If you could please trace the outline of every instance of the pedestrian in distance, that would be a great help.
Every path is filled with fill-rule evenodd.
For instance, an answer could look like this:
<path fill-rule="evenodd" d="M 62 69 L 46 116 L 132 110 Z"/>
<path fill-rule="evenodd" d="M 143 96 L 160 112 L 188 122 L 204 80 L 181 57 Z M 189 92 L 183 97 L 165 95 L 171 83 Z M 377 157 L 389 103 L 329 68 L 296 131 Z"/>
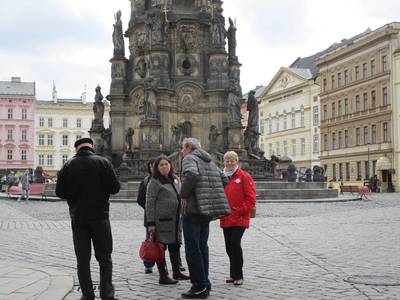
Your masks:
<path fill-rule="evenodd" d="M 243 253 L 241 245 L 242 238 L 245 231 L 250 225 L 250 214 L 256 203 L 256 191 L 254 182 L 250 174 L 246 172 L 239 167 L 239 158 L 236 152 L 229 151 L 224 154 L 224 174 L 229 179 L 228 183 L 225 187 L 225 193 L 228 200 L 231 214 L 220 219 L 220 225 L 223 230 L 224 236 L 226 253 L 228 254 L 230 265 L 230 275 L 226 282 L 238 286 L 243 284 Z"/>
<path fill-rule="evenodd" d="M 24 170 L 26 171 L 21 176 L 20 183 L 21 181 L 22 193 L 20 197 L 19 197 L 17 201 L 19 201 L 23 199 L 28 203 L 29 199 L 29 196 L 30 184 L 32 180 L 31 177 L 31 173 L 29 169 Z"/>
<path fill-rule="evenodd" d="M 71 221 L 74 248 L 77 260 L 77 271 L 82 295 L 81 300 L 95 300 L 95 295 L 90 271 L 91 247 L 93 242 L 95 255 L 100 267 L 100 297 L 104 300 L 115 300 L 112 279 L 112 261 L 111 256 L 113 248 L 112 233 L 109 218 L 109 200 L 110 194 L 117 194 L 120 189 L 120 184 L 111 163 L 105 158 L 98 156 L 94 153 L 93 140 L 89 138 L 83 138 L 76 141 L 74 145 L 77 154 L 66 162 L 59 172 L 56 187 L 56 195 L 61 198 L 67 199 Z"/>
<path fill-rule="evenodd" d="M 194 138 L 185 138 L 182 142 L 182 147 L 181 152 L 183 157 L 182 166 L 182 185 L 180 194 L 182 199 L 183 207 L 183 229 L 185 244 L 186 259 L 188 265 L 192 287 L 180 296 L 185 299 L 204 299 L 209 296 L 211 289 L 211 283 L 209 279 L 209 251 L 208 247 L 209 227 L 210 221 L 229 214 L 229 207 L 225 195 L 223 186 L 226 179 L 223 173 L 212 160 L 211 156 L 201 148 L 200 142 Z"/>
<path fill-rule="evenodd" d="M 182 239 L 181 199 L 179 195 L 180 187 L 180 179 L 174 174 L 171 162 L 166 156 L 161 156 L 156 159 L 153 168 L 153 175 L 148 184 L 146 195 L 146 204 L 145 208 L 148 230 L 150 235 L 157 238 L 155 239 L 164 244 L 165 249 L 168 248 L 172 267 L 173 279 L 169 277 L 169 275 L 165 259 L 161 262 L 157 262 L 157 266 L 159 271 L 159 284 L 175 284 L 180 280 L 188 280 L 189 278 L 180 271 L 179 265 L 180 247 Z"/>

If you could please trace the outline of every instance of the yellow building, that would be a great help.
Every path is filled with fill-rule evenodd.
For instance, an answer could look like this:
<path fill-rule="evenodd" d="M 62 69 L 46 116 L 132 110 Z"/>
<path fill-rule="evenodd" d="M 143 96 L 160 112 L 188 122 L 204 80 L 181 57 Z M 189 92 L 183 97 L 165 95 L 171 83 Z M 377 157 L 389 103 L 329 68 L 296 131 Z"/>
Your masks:
<path fill-rule="evenodd" d="M 43 101 L 36 101 L 35 108 L 35 152 L 34 156 L 35 166 L 41 166 L 46 173 L 52 176 L 56 174 L 61 168 L 67 159 L 71 158 L 75 153 L 74 147 L 74 142 L 81 137 L 89 137 L 89 132 L 94 115 L 93 112 L 93 102 L 86 102 L 86 98 L 84 94 L 79 99 L 59 99 L 55 90 L 53 90 L 53 100 Z M 105 101 L 104 125 L 107 128 L 109 124 L 109 106 L 107 101 Z"/>
<path fill-rule="evenodd" d="M 319 100 L 318 96 L 320 89 L 315 82 L 316 75 L 315 68 L 282 67 L 277 73 L 265 89 L 261 95 L 260 112 L 260 129 L 261 133 L 260 142 L 260 148 L 266 152 L 265 157 L 277 156 L 284 160 L 291 159 L 295 164 L 300 174 L 304 174 L 307 168 L 311 168 L 315 165 L 319 165 Z M 295 66 L 298 61 L 297 59 L 291 66 Z M 310 65 L 314 64 L 311 59 Z"/>
<path fill-rule="evenodd" d="M 392 181 L 398 191 L 400 184 L 396 171 L 399 167 L 399 103 L 400 92 L 399 88 L 400 78 L 400 23 L 390 23 L 374 31 L 368 30 L 350 39 L 344 40 L 333 49 L 320 57 L 316 64 L 320 68 L 321 104 L 321 162 L 326 168 L 328 179 L 359 180 L 364 180 L 376 174 L 381 178 L 383 190 L 390 189 Z"/>

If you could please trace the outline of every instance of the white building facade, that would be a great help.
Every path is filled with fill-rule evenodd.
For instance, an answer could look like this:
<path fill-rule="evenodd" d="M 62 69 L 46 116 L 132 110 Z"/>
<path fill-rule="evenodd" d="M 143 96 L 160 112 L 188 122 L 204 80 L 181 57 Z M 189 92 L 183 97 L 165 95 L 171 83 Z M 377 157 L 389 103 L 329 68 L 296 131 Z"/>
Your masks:
<path fill-rule="evenodd" d="M 37 101 L 35 107 L 35 151 L 34 158 L 35 166 L 41 166 L 46 173 L 50 175 L 55 175 L 65 162 L 75 154 L 74 145 L 75 141 L 83 137 L 89 137 L 89 131 L 94 117 L 93 110 L 93 102 L 86 102 L 84 95 L 81 99 L 57 99 L 53 94 L 53 100 L 49 101 Z M 109 128 L 109 104 L 105 101 L 104 126 Z"/>
<path fill-rule="evenodd" d="M 270 158 L 273 154 L 285 160 L 289 158 L 294 162 L 300 174 L 304 174 L 306 169 L 320 164 L 319 157 L 320 144 L 319 121 L 319 97 L 320 87 L 316 83 L 314 77 L 309 69 L 288 68 L 282 67 L 277 73 L 268 85 L 261 96 L 260 110 L 260 148 L 265 152 L 265 156 Z"/>

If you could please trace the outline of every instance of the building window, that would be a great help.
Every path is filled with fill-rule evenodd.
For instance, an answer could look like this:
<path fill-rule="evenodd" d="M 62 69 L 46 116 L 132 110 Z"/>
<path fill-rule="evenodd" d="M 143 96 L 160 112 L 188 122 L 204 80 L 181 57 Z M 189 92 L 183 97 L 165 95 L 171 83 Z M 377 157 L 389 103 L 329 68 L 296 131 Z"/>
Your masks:
<path fill-rule="evenodd" d="M 371 60 L 370 65 L 371 63 L 370 68 L 371 72 L 371 76 L 374 76 L 376 72 L 375 60 Z"/>
<path fill-rule="evenodd" d="M 7 141 L 13 141 L 13 129 L 8 129 L 7 132 Z"/>
<path fill-rule="evenodd" d="M 338 149 L 341 149 L 343 145 L 343 140 L 342 131 L 339 131 L 338 134 Z"/>
<path fill-rule="evenodd" d="M 65 163 L 68 159 L 68 155 L 62 155 L 62 163 L 65 164 Z"/>
<path fill-rule="evenodd" d="M 361 139 L 360 134 L 360 128 L 356 128 L 356 146 L 359 146 L 361 144 L 360 137 Z"/>
<path fill-rule="evenodd" d="M 49 146 L 52 146 L 53 144 L 53 135 L 48 135 L 47 138 L 48 136 L 48 140 L 47 141 Z"/>
<path fill-rule="evenodd" d="M 287 116 L 285 113 L 283 120 L 283 130 L 287 130 Z"/>
<path fill-rule="evenodd" d="M 387 56 L 385 55 L 386 56 L 382 56 L 382 68 L 383 72 L 387 71 L 388 69 Z"/>
<path fill-rule="evenodd" d="M 367 63 L 364 63 L 363 66 L 363 79 L 366 79 L 367 77 Z"/>
<path fill-rule="evenodd" d="M 358 161 L 357 164 L 357 180 L 361 180 L 362 179 L 361 168 L 361 161 Z"/>
<path fill-rule="evenodd" d="M 53 127 L 53 118 L 48 118 L 48 127 L 51 128 Z"/>
<path fill-rule="evenodd" d="M 76 122 L 76 126 L 77 128 L 81 128 L 82 126 L 82 120 L 81 119 L 77 119 Z"/>
<path fill-rule="evenodd" d="M 355 67 L 355 79 L 358 80 L 360 79 L 360 69 L 358 65 Z"/>
<path fill-rule="evenodd" d="M 265 122 L 262 118 L 260 121 L 260 131 L 261 135 L 264 135 L 264 126 Z"/>
<path fill-rule="evenodd" d="M 314 106 L 313 109 L 313 126 L 318 126 L 319 124 L 319 108 L 318 106 Z"/>
<path fill-rule="evenodd" d="M 327 151 L 328 149 L 328 135 L 326 134 L 324 134 L 324 150 Z"/>
<path fill-rule="evenodd" d="M 337 80 L 338 82 L 337 83 L 339 88 L 341 85 L 341 73 L 338 73 L 337 76 Z"/>
<path fill-rule="evenodd" d="M 62 138 L 62 145 L 64 146 L 68 146 L 68 135 L 63 135 Z"/>
<path fill-rule="evenodd" d="M 13 158 L 13 150 L 7 150 L 7 160 L 12 160 Z"/>
<path fill-rule="evenodd" d="M 332 118 L 335 118 L 336 116 L 336 105 L 334 101 L 332 104 Z"/>
<path fill-rule="evenodd" d="M 295 112 L 292 112 L 291 122 L 292 124 L 292 128 L 296 128 L 296 123 Z"/>
<path fill-rule="evenodd" d="M 313 139 L 313 151 L 314 153 L 318 153 L 319 151 L 319 136 L 318 134 L 314 134 Z"/>
<path fill-rule="evenodd" d="M 385 122 L 381 125 L 383 125 L 383 141 L 384 143 L 389 141 L 388 134 L 388 124 L 389 123 Z"/>
<path fill-rule="evenodd" d="M 371 130 L 371 142 L 372 144 L 376 144 L 377 133 L 376 129 L 376 125 L 372 125 Z"/>
<path fill-rule="evenodd" d="M 280 142 L 276 142 L 276 153 L 279 157 L 280 153 Z"/>
<path fill-rule="evenodd" d="M 327 88 L 327 80 L 325 77 L 323 80 L 323 91 L 326 92 Z"/>
<path fill-rule="evenodd" d="M 301 112 L 301 127 L 305 127 L 305 114 L 303 109 Z"/>
<path fill-rule="evenodd" d="M 38 165 L 43 166 L 44 164 L 44 155 L 43 154 L 39 154 L 38 157 Z"/>
<path fill-rule="evenodd" d="M 269 132 L 271 135 L 272 131 L 272 118 L 269 118 L 268 124 L 269 128 Z"/>
<path fill-rule="evenodd" d="M 382 93 L 383 105 L 384 106 L 388 105 L 388 92 L 387 87 L 385 87 L 382 89 Z"/>
<path fill-rule="evenodd" d="M 323 119 L 326 120 L 327 118 L 327 105 L 324 105 L 323 108 Z"/>
<path fill-rule="evenodd" d="M 7 113 L 8 119 L 13 119 L 13 109 L 11 108 L 8 109 L 8 115 Z"/>
<path fill-rule="evenodd" d="M 371 108 L 374 109 L 376 108 L 376 93 L 374 89 L 372 92 L 371 90 Z"/>
<path fill-rule="evenodd" d="M 377 175 L 377 160 L 373 160 L 372 163 L 373 161 L 373 175 Z"/>
<path fill-rule="evenodd" d="M 332 133 L 332 150 L 335 150 L 336 148 L 336 133 Z"/>
<path fill-rule="evenodd" d="M 344 133 L 344 147 L 347 148 L 349 147 L 349 139 L 348 130 L 345 130 Z"/>
<path fill-rule="evenodd" d="M 356 103 L 356 112 L 360 112 L 360 96 L 358 95 L 356 95 L 356 101 L 355 99 Z"/>
<path fill-rule="evenodd" d="M 346 164 L 346 181 L 349 181 L 350 179 L 350 164 L 348 161 Z"/>
<path fill-rule="evenodd" d="M 338 116 L 341 116 L 342 114 L 342 102 L 340 99 L 338 102 Z"/>
<path fill-rule="evenodd" d="M 332 164 L 332 179 L 336 181 L 336 164 L 334 164 L 336 163 Z"/>
<path fill-rule="evenodd" d="M 27 159 L 27 151 L 25 150 L 21 150 L 21 159 L 22 161 L 26 161 Z"/>
<path fill-rule="evenodd" d="M 331 78 L 331 88 L 334 89 L 335 87 L 335 75 L 332 75 Z"/>
<path fill-rule="evenodd" d="M 39 127 L 44 127 L 44 119 L 45 118 L 41 117 L 39 119 Z"/>
<path fill-rule="evenodd" d="M 348 70 L 345 70 L 344 73 L 344 84 L 347 85 L 349 81 L 348 80 Z"/>
<path fill-rule="evenodd" d="M 63 128 L 68 128 L 68 119 L 64 118 L 63 121 Z"/>
<path fill-rule="evenodd" d="M 306 138 L 301 138 L 301 154 L 304 155 L 306 150 L 305 139 Z"/>
<path fill-rule="evenodd" d="M 341 163 L 339 163 L 339 179 L 342 180 L 343 180 L 343 164 Z"/>
<path fill-rule="evenodd" d="M 48 166 L 52 166 L 53 164 L 53 155 L 48 154 L 47 157 L 47 164 Z"/>
<path fill-rule="evenodd" d="M 292 139 L 292 156 L 295 157 L 296 155 L 296 139 Z"/>
<path fill-rule="evenodd" d="M 23 108 L 21 111 L 21 119 L 23 120 L 27 120 L 27 109 Z"/>
<path fill-rule="evenodd" d="M 364 107 L 364 111 L 367 111 L 368 109 L 368 97 L 367 93 L 364 93 L 363 96 Z"/>
<path fill-rule="evenodd" d="M 349 113 L 348 104 L 348 100 L 349 99 L 345 98 L 344 103 L 344 115 L 347 115 Z"/>
<path fill-rule="evenodd" d="M 269 156 L 271 157 L 273 152 L 272 147 L 273 147 L 271 142 L 270 144 L 269 142 Z"/>
<path fill-rule="evenodd" d="M 288 156 L 288 145 L 287 141 L 284 141 L 283 143 L 284 151 L 284 155 L 287 156 Z"/>
<path fill-rule="evenodd" d="M 365 178 L 367 181 L 370 177 L 370 172 L 369 161 L 365 161 Z"/>
<path fill-rule="evenodd" d="M 365 145 L 369 143 L 368 128 L 368 126 L 365 126 L 364 129 L 364 143 Z"/>
<path fill-rule="evenodd" d="M 44 135 L 39 135 L 39 145 L 44 145 Z"/>
<path fill-rule="evenodd" d="M 280 126 L 279 117 L 277 114 L 276 121 L 276 132 L 279 132 L 280 130 Z"/>
<path fill-rule="evenodd" d="M 21 131 L 21 140 L 23 141 L 27 141 L 27 129 L 26 131 L 25 129 Z"/>

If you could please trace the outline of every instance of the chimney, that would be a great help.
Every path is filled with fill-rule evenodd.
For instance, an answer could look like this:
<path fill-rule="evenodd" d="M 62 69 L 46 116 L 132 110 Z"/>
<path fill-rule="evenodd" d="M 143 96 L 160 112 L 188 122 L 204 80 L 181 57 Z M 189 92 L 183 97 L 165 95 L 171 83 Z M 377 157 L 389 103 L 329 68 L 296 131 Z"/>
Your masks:
<path fill-rule="evenodd" d="M 11 77 L 11 82 L 13 82 L 20 83 L 21 81 L 21 77 L 13 77 L 15 76 Z"/>

